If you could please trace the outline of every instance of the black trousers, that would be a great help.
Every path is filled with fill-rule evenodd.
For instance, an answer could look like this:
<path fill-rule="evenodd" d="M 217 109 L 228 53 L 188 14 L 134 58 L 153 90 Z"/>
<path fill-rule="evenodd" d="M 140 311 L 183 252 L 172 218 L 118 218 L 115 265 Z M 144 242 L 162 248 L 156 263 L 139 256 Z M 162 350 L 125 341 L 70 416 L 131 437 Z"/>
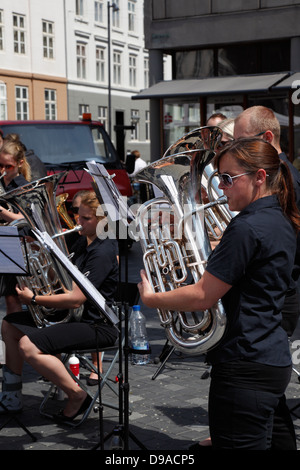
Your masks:
<path fill-rule="evenodd" d="M 241 361 L 235 361 L 212 367 L 209 400 L 209 423 L 213 449 L 271 450 L 272 446 L 273 421 L 275 412 L 284 396 L 285 390 L 289 382 L 291 373 L 291 367 L 279 368 Z M 282 418 L 281 422 L 285 427 L 284 432 L 287 438 L 285 443 L 286 449 L 294 449 L 294 443 L 290 431 L 286 429 L 286 420 Z"/>

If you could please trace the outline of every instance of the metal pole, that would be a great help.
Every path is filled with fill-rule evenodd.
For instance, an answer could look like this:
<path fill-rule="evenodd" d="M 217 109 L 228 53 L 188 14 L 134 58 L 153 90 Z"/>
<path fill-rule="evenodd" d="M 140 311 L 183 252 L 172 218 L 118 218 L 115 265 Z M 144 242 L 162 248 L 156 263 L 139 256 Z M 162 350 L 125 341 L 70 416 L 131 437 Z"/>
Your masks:
<path fill-rule="evenodd" d="M 108 29 L 108 132 L 111 139 L 111 35 L 110 14 L 110 8 L 111 6 L 109 0 L 107 3 L 107 13 L 108 17 L 107 21 Z"/>

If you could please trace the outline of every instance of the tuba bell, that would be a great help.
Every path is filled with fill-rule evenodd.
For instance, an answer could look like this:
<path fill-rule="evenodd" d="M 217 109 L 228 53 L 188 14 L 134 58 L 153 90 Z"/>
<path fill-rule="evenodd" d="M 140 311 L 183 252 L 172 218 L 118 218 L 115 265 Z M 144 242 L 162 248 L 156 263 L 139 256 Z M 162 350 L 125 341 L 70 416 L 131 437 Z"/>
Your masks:
<path fill-rule="evenodd" d="M 20 219 L 12 223 L 20 229 L 27 228 L 33 232 L 37 228 L 42 232 L 46 232 L 54 239 L 56 244 L 63 253 L 68 255 L 68 251 L 61 225 L 54 195 L 59 181 L 66 172 L 62 172 L 48 176 L 8 192 L 0 195 L 0 199 L 8 202 L 19 210 L 23 215 L 25 219 Z M 27 286 L 37 295 L 49 295 L 57 293 L 61 293 L 71 289 L 72 285 L 72 279 L 61 264 L 44 249 L 40 242 L 33 238 L 25 243 L 21 242 L 26 267 L 28 272 L 30 272 L 30 276 L 18 276 L 17 279 L 21 287 Z M 81 309 L 75 310 L 70 309 L 57 311 L 54 309 L 48 309 L 44 307 L 30 305 L 29 309 L 37 327 L 41 328 L 52 324 L 68 322 L 73 315 L 76 318 L 80 317 Z"/>
<path fill-rule="evenodd" d="M 136 229 L 143 249 L 143 260 L 148 279 L 154 292 L 170 290 L 199 281 L 205 270 L 208 258 L 212 250 L 209 238 L 206 216 L 207 210 L 226 203 L 226 198 L 221 196 L 204 204 L 202 197 L 203 179 L 208 166 L 212 164 L 216 148 L 223 134 L 218 127 L 204 127 L 195 130 L 184 136 L 168 149 L 162 159 L 150 164 L 136 175 L 138 180 L 152 184 L 161 191 L 162 195 L 145 203 L 138 209 L 136 217 Z M 227 322 L 226 315 L 220 299 L 211 309 L 200 312 L 189 312 L 158 310 L 161 324 L 165 329 L 167 337 L 178 350 L 190 353 L 203 353 L 213 348 L 224 335 Z"/>

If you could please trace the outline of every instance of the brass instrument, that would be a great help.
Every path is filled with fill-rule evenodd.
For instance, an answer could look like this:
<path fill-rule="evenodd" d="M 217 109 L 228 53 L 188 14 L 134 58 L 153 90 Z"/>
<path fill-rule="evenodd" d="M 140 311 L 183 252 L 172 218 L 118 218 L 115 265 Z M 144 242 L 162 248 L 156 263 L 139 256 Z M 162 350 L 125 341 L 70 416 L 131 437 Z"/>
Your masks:
<path fill-rule="evenodd" d="M 75 225 L 73 221 L 69 215 L 66 207 L 65 202 L 69 196 L 68 193 L 63 193 L 57 196 L 56 197 L 56 204 L 57 210 L 61 218 L 67 226 L 69 230 L 63 234 L 66 234 L 64 235 L 71 233 L 75 231 L 80 231 L 82 227 L 79 225 Z"/>
<path fill-rule="evenodd" d="M 184 136 L 167 150 L 163 158 L 149 165 L 136 175 L 138 180 L 154 184 L 164 195 L 148 201 L 139 208 L 136 217 L 136 223 L 143 251 L 143 260 L 148 279 L 154 292 L 171 290 L 199 280 L 204 272 L 211 248 L 206 220 L 206 211 L 226 203 L 226 198 L 223 196 L 204 204 L 202 200 L 201 184 L 207 167 L 212 163 L 218 143 L 221 139 L 222 133 L 218 127 L 204 127 L 195 130 Z M 161 323 L 170 342 L 179 350 L 192 353 L 203 353 L 212 348 L 219 342 L 225 331 L 227 320 L 221 299 L 211 309 L 202 312 L 158 311 Z M 173 225 L 166 223 L 164 216 L 169 210 Z"/>
<path fill-rule="evenodd" d="M 66 234 L 62 230 L 54 196 L 55 194 L 58 182 L 65 172 L 49 176 L 28 184 L 6 193 L 0 195 L 0 199 L 9 202 L 15 207 L 24 215 L 25 219 L 20 219 L 12 223 L 20 228 L 27 227 L 34 233 L 36 227 L 42 232 L 47 232 L 51 237 L 55 239 L 55 243 L 64 254 L 68 254 L 67 247 L 63 235 Z M 21 286 L 27 286 L 37 295 L 49 295 L 64 292 L 72 288 L 72 279 L 61 264 L 47 252 L 44 248 L 37 240 L 33 239 L 32 241 L 26 243 L 26 247 L 21 241 L 21 244 L 27 269 L 31 274 L 30 276 L 18 276 L 18 281 Z M 83 309 L 77 310 L 56 311 L 39 306 L 29 306 L 32 315 L 37 326 L 40 327 L 46 326 L 56 323 L 66 322 L 70 320 L 72 316 L 78 317 Z"/>

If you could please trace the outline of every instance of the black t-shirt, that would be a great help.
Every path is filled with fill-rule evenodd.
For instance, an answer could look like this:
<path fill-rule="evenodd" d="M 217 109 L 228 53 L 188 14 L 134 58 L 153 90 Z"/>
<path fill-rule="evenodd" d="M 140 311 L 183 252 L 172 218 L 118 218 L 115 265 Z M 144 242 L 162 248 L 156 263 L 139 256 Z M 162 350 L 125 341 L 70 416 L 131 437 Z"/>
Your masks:
<path fill-rule="evenodd" d="M 212 364 L 232 360 L 246 360 L 274 366 L 288 366 L 291 362 L 287 335 L 281 326 L 281 310 L 283 306 L 294 262 L 296 246 L 296 235 L 290 222 L 283 214 L 276 196 L 267 196 L 252 203 L 237 215 L 229 224 L 220 242 L 208 260 L 207 271 L 219 279 L 233 286 L 222 299 L 228 321 L 227 329 L 222 340 L 213 350 L 208 353 L 208 359 Z"/>
<path fill-rule="evenodd" d="M 79 238 L 78 244 L 74 247 L 74 254 L 72 261 L 77 267 L 89 280 L 103 296 L 109 304 L 113 303 L 117 290 L 119 276 L 118 275 L 118 263 L 117 259 L 118 251 L 118 245 L 116 240 L 106 239 L 102 240 L 97 237 L 88 247 L 84 236 Z M 99 312 L 88 298 L 84 305 L 84 311 L 81 320 L 86 322 L 99 320 Z"/>
<path fill-rule="evenodd" d="M 28 182 L 24 177 L 22 174 L 20 174 L 14 178 L 6 187 L 4 184 L 3 180 L 2 178 L 1 183 L 3 188 L 6 193 L 11 191 L 21 186 L 27 185 L 29 183 Z M 18 213 L 19 212 L 16 208 L 12 206 L 11 209 L 14 213 Z M 8 207 L 4 201 L 2 201 L 1 204 L 4 207 Z"/>

